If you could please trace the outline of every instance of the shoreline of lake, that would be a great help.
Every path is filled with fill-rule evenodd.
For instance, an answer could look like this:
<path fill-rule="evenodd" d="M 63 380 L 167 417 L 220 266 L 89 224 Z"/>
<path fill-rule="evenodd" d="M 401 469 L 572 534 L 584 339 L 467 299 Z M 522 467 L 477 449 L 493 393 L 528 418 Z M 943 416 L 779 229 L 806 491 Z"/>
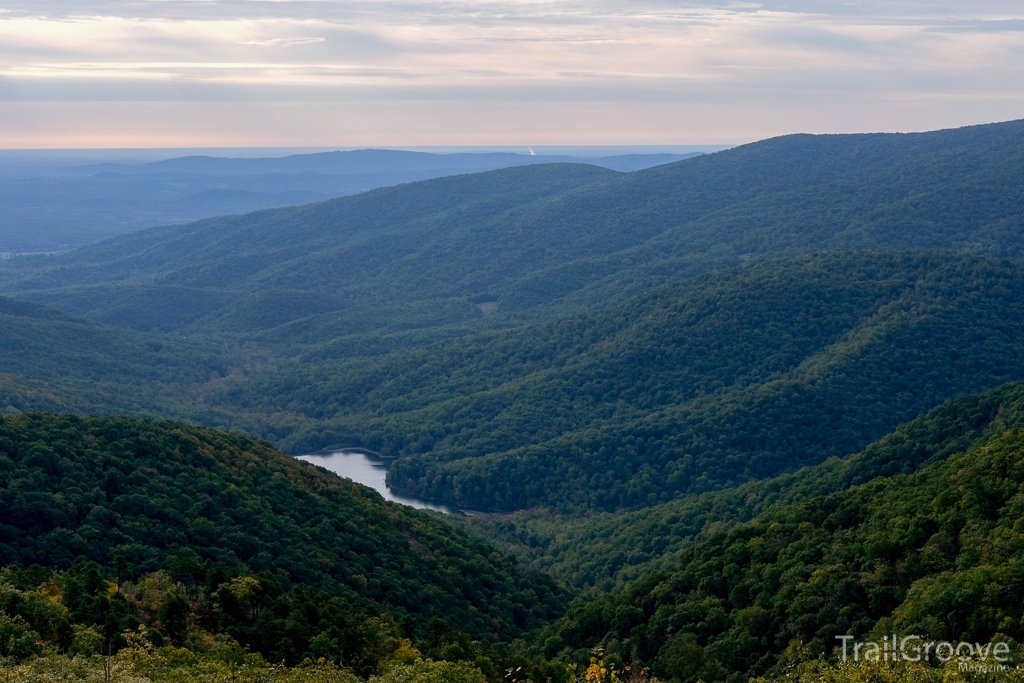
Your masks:
<path fill-rule="evenodd" d="M 461 510 L 431 501 L 394 493 L 388 488 L 385 480 L 387 468 L 394 458 L 388 458 L 367 449 L 355 448 L 331 449 L 315 453 L 293 456 L 297 459 L 323 467 L 337 474 L 374 489 L 388 501 L 406 505 L 420 509 L 427 509 L 450 514 L 465 514 Z"/>

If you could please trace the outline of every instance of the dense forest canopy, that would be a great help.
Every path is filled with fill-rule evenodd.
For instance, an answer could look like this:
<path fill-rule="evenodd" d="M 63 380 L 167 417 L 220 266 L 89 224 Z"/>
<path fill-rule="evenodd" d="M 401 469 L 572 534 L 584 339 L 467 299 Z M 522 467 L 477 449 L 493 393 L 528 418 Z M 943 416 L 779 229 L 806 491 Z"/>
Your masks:
<path fill-rule="evenodd" d="M 367 359 L 305 364 L 300 370 L 261 381 L 222 384 L 228 401 L 241 401 L 253 414 L 292 411 L 312 423 L 303 443 L 308 449 L 348 441 L 401 457 L 391 468 L 389 481 L 396 489 L 473 508 L 508 509 L 545 505 L 564 511 L 640 507 L 746 480 L 759 479 L 855 451 L 945 399 L 1024 377 L 1023 272 L 1019 264 L 946 254 L 836 252 L 756 265 L 668 285 L 619 307 L 515 330 Z"/>
<path fill-rule="evenodd" d="M 5 658 L 28 659 L 52 645 L 80 655 L 97 652 L 104 642 L 122 648 L 140 624 L 152 645 L 185 645 L 178 662 L 198 666 L 204 651 L 221 663 L 231 661 L 231 643 L 239 643 L 275 662 L 323 656 L 368 675 L 403 656 L 403 636 L 433 656 L 468 663 L 499 678 L 497 663 L 521 662 L 524 678 L 571 680 L 567 666 L 587 660 L 596 646 L 620 666 L 648 667 L 661 679 L 683 683 L 780 673 L 777 665 L 830 651 L 835 633 L 869 637 L 899 631 L 940 639 L 1001 640 L 1016 648 L 1022 631 L 1020 501 L 1024 495 L 1024 386 L 1015 384 L 947 403 L 847 460 L 836 460 L 745 491 L 716 493 L 716 517 L 734 521 L 759 511 L 761 516 L 719 532 L 711 524 L 701 539 L 678 551 L 672 563 L 631 583 L 624 591 L 575 604 L 561 620 L 532 632 L 510 650 L 476 640 L 436 618 L 424 626 L 424 616 L 373 594 L 374 564 L 407 563 L 401 576 L 383 573 L 381 581 L 434 580 L 429 557 L 461 563 L 453 589 L 461 594 L 475 571 L 491 592 L 497 567 L 515 601 L 548 590 L 556 602 L 532 611 L 558 610 L 557 589 L 491 554 L 470 559 L 471 548 L 486 549 L 429 515 L 385 504 L 375 495 L 240 436 L 164 423 L 29 414 L 2 420 L 2 440 L 4 551 L 16 564 L 0 571 L 0 644 Z M 287 528 L 325 509 L 304 510 L 313 495 L 343 505 L 350 532 L 342 542 L 362 548 L 358 558 L 339 554 L 337 561 L 360 563 L 370 581 L 303 583 L 275 564 L 294 540 Z M 175 524 L 192 494 L 206 507 L 190 520 L 207 523 L 203 529 Z M 277 535 L 247 538 L 244 526 L 272 524 Z M 92 473 L 103 474 L 86 505 L 74 516 Z M 21 558 L 41 560 L 52 567 L 17 568 Z M 445 616 L 458 608 L 438 590 Z M 269 536 L 283 548 L 258 548 Z M 219 482 L 230 499 L 217 504 Z M 367 548 L 357 536 L 383 541 Z M 67 660 L 40 660 L 67 667 Z M 106 568 L 89 556 L 110 560 Z M 220 528 L 229 534 L 213 543 Z"/>
<path fill-rule="evenodd" d="M 837 635 L 881 637 L 891 633 L 914 634 L 938 640 L 979 642 L 1004 641 L 1014 646 L 1024 638 L 1024 520 L 1020 511 L 1024 500 L 1024 395 L 1019 385 L 998 395 L 999 428 L 973 439 L 963 432 L 964 423 L 947 425 L 948 445 L 970 443 L 965 450 L 947 455 L 908 474 L 895 473 L 841 490 L 785 504 L 685 548 L 667 571 L 648 573 L 623 591 L 572 607 L 566 617 L 530 637 L 539 656 L 579 659 L 598 643 L 625 662 L 647 663 L 655 675 L 680 682 L 735 680 L 771 672 L 786 648 L 802 643 L 809 657 L 835 653 Z M 889 450 L 895 470 L 913 469 L 914 455 L 931 459 L 942 450 L 934 425 L 905 431 L 899 447 Z M 975 407 L 990 415 L 991 406 L 981 399 Z M 925 439 L 915 444 L 914 431 Z"/>
<path fill-rule="evenodd" d="M 0 299 L 0 411 L 43 410 L 83 413 L 125 413 L 137 415 L 185 417 L 210 424 L 231 426 L 231 418 L 206 409 L 201 416 L 187 399 L 189 391 L 244 365 L 245 355 L 212 344 L 115 328 L 63 313 L 55 309 L 5 297 Z"/>
<path fill-rule="evenodd" d="M 683 550 L 694 543 L 788 503 L 841 491 L 881 476 L 908 474 L 1024 425 L 1024 384 L 1017 382 L 980 394 L 962 396 L 944 403 L 875 442 L 861 452 L 844 458 L 835 458 L 794 472 L 624 513 L 606 513 L 572 516 L 558 515 L 541 508 L 491 518 L 473 517 L 467 521 L 527 563 L 584 589 L 616 590 L 650 572 L 673 568 Z"/>
<path fill-rule="evenodd" d="M 1020 263 L 947 252 L 838 252 L 793 257 L 711 273 L 653 290 L 619 306 L 377 353 L 341 358 L 326 348 L 283 359 L 268 348 L 218 345 L 206 339 L 183 339 L 110 327 L 37 306 L 6 299 L 0 316 L 12 322 L 0 334 L 14 352 L 0 366 L 0 387 L 11 410 L 43 409 L 172 416 L 250 431 L 294 453 L 337 445 L 362 446 L 395 457 L 388 480 L 398 490 L 474 509 L 512 510 L 542 505 L 565 512 L 641 508 L 687 495 L 768 477 L 853 452 L 946 399 L 1024 377 L 1024 275 Z"/>
<path fill-rule="evenodd" d="M 549 578 L 529 570 L 522 570 L 482 542 L 456 530 L 435 515 L 384 502 L 376 492 L 275 451 L 267 445 L 241 435 L 162 422 L 141 422 L 120 418 L 81 418 L 43 414 L 25 414 L 0 420 L 0 510 L 0 563 L 68 570 L 87 562 L 116 569 L 121 578 L 136 578 L 180 562 L 211 563 L 228 577 L 266 574 L 283 589 L 299 585 L 358 603 L 373 603 L 398 615 L 408 614 L 422 625 L 437 617 L 473 635 L 503 639 L 556 616 L 564 603 L 564 595 Z"/>

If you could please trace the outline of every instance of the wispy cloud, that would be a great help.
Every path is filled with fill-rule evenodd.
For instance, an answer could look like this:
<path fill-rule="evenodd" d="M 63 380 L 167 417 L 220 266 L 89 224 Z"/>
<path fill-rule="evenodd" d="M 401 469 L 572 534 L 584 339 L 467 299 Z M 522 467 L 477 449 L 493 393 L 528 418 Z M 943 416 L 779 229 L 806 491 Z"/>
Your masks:
<path fill-rule="evenodd" d="M 266 47 L 287 47 L 324 42 L 326 39 L 323 37 L 296 37 L 294 38 L 274 38 L 259 40 L 253 40 L 241 41 L 241 44 L 248 45 L 254 45 Z"/>
<path fill-rule="evenodd" d="M 367 116 L 383 102 L 447 100 L 450 108 L 429 114 L 409 111 L 410 136 L 433 133 L 441 144 L 454 110 L 499 108 L 503 103 L 529 101 L 553 122 L 578 105 L 618 108 L 620 112 L 685 112 L 714 111 L 700 130 L 678 130 L 669 142 L 689 142 L 722 130 L 721 120 L 738 117 L 748 138 L 778 132 L 776 119 L 818 130 L 838 127 L 837 109 L 847 107 L 843 127 L 876 128 L 889 111 L 892 129 L 926 127 L 936 116 L 912 113 L 942 106 L 949 126 L 983 117 L 1024 116 L 1024 10 L 1015 2 L 830 2 L 820 0 L 691 2 L 668 0 L 617 2 L 606 0 L 105 0 L 84 3 L 65 0 L 0 0 L 0 100 L 60 102 L 62 91 L 69 107 L 85 98 L 113 102 L 165 100 L 200 112 L 206 104 L 244 99 L 267 102 L 327 101 L 364 108 Z M 621 128 L 603 129 L 580 121 L 562 131 L 566 135 L 619 136 L 607 142 L 624 141 Z M 480 138 L 508 134 L 508 122 L 490 132 L 482 120 L 473 126 Z M 858 126 L 850 117 L 852 101 L 858 111 L 877 111 Z M 191 117 L 198 132 L 204 124 L 199 114 Z M 639 133 L 665 135 L 664 126 Z M 287 124 L 280 124 L 281 136 L 292 135 Z M 361 134 L 349 126 L 347 142 Z"/>

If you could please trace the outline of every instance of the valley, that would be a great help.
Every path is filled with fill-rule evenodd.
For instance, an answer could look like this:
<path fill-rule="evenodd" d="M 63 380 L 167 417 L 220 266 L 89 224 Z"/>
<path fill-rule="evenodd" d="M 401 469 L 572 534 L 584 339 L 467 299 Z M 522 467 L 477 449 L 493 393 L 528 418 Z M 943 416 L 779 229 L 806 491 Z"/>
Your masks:
<path fill-rule="evenodd" d="M 102 656 L 176 657 L 189 672 L 237 665 L 290 675 L 402 683 L 572 683 L 597 660 L 633 683 L 731 683 L 836 665 L 836 634 L 918 633 L 945 640 L 1023 642 L 1024 348 L 1024 122 L 1011 122 L 916 134 L 786 136 L 633 171 L 560 161 L 420 180 L 320 202 L 135 231 L 61 254 L 0 261 L 0 655 L 24 667 Z"/>

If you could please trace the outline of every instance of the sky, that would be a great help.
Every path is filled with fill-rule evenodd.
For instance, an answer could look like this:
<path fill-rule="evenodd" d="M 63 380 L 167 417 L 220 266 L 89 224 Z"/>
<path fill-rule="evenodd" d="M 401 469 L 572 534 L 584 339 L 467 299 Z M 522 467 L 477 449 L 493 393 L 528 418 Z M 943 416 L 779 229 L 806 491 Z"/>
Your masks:
<path fill-rule="evenodd" d="M 46 148 L 609 145 L 733 145 L 793 132 L 830 133 L 925 130 L 1024 118 L 1024 2 L 1000 0 L 909 2 L 835 2 L 804 0 L 755 2 L 555 0 L 0 0 L 0 149 Z"/>

